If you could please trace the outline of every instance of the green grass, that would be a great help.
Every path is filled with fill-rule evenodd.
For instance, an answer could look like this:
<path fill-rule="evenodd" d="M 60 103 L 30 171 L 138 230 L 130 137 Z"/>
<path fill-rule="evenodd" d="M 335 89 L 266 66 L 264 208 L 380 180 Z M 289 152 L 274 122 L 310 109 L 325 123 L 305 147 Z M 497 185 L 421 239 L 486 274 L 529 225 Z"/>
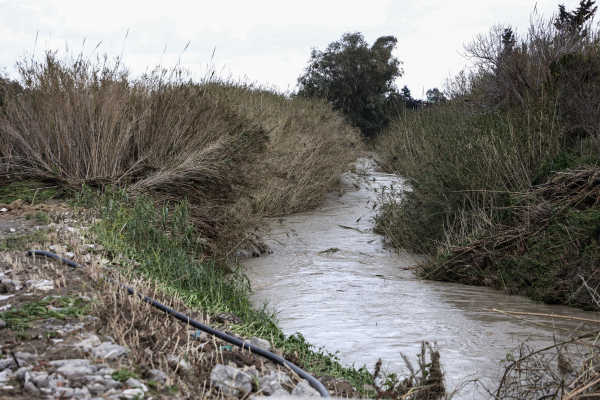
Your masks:
<path fill-rule="evenodd" d="M 8 204 L 21 198 L 25 204 L 40 203 L 59 196 L 62 194 L 58 192 L 56 187 L 42 182 L 28 181 L 22 182 L 13 182 L 0 188 L 0 203 Z"/>
<path fill-rule="evenodd" d="M 111 377 L 115 380 L 122 382 L 124 382 L 131 378 L 137 379 L 139 377 L 138 374 L 132 371 L 122 368 L 122 369 L 115 371 L 111 373 Z"/>
<path fill-rule="evenodd" d="M 80 298 L 72 297 L 52 297 L 47 299 L 28 303 L 21 308 L 7 311 L 0 314 L 0 318 L 6 322 L 6 327 L 18 332 L 32 328 L 28 323 L 42 319 L 53 318 L 61 320 L 70 317 L 77 318 L 85 314 L 88 304 L 88 302 Z M 49 309 L 48 306 L 52 306 L 56 308 L 62 308 L 58 311 Z"/>
<path fill-rule="evenodd" d="M 47 241 L 47 234 L 42 230 L 38 230 L 31 233 L 21 235 L 9 236 L 1 240 L 0 241 L 0 251 L 25 250 L 27 245 L 31 243 L 42 243 Z"/>
<path fill-rule="evenodd" d="M 288 337 L 279 329 L 275 315 L 268 312 L 266 307 L 255 309 L 249 299 L 251 291 L 248 279 L 239 267 L 232 271 L 216 259 L 205 257 L 202 246 L 203 240 L 189 223 L 189 208 L 186 202 L 158 208 L 146 197 L 138 197 L 134 202 L 125 191 L 100 193 L 85 189 L 76 199 L 76 204 L 97 210 L 96 217 L 102 219 L 91 227 L 91 231 L 97 236 L 95 241 L 103 245 L 111 254 L 120 254 L 138 262 L 138 267 L 127 266 L 121 271 L 133 277 L 141 275 L 156 281 L 165 294 L 179 296 L 188 307 L 210 312 L 231 312 L 240 317 L 244 323 L 230 327 L 238 334 L 248 336 L 258 336 L 274 342 L 275 346 L 291 354 L 298 353 L 298 364 L 315 373 L 345 379 L 360 390 L 365 383 L 373 385 L 373 379 L 367 368 L 343 367 L 336 356 L 323 349 L 317 349 L 309 343 L 298 333 Z"/>

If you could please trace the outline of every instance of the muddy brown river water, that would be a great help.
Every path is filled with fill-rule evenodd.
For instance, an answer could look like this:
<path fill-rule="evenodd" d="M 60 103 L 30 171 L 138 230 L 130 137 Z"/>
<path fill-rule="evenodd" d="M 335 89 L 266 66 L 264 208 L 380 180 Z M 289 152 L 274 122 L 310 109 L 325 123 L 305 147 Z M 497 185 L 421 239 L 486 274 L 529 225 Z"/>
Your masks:
<path fill-rule="evenodd" d="M 408 269 L 416 263 L 413 257 L 396 255 L 383 248 L 381 237 L 372 232 L 373 203 L 382 187 L 403 184 L 400 178 L 374 171 L 372 160 L 360 160 L 357 167 L 358 174 L 346 173 L 342 180 L 342 194 L 332 194 L 318 209 L 271 221 L 272 231 L 264 239 L 274 253 L 242 261 L 254 289 L 253 301 L 259 306 L 268 300 L 270 309 L 278 310 L 279 325 L 287 335 L 300 331 L 308 341 L 331 352 L 337 352 L 343 364 L 366 365 L 371 371 L 378 358 L 382 359 L 390 372 L 406 372 L 401 352 L 416 362 L 422 340 L 438 342 L 449 391 L 463 382 L 477 378 L 480 383 L 467 385 L 455 398 L 488 398 L 481 384 L 493 390 L 503 371 L 501 362 L 521 341 L 528 340 L 530 345 L 537 347 L 551 344 L 554 336 L 561 337 L 561 331 L 535 325 L 501 314 L 481 311 L 488 308 L 539 313 L 568 315 L 586 318 L 596 318 L 597 314 L 567 307 L 547 305 L 487 288 L 420 280 Z M 576 328 L 574 323 L 545 318 L 536 320 L 553 326 Z"/>

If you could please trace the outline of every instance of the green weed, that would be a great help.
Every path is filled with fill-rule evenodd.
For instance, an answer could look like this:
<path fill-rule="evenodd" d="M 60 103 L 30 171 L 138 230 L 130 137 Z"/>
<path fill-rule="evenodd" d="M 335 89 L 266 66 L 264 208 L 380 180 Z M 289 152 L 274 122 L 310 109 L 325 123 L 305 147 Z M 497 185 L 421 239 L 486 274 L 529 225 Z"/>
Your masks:
<path fill-rule="evenodd" d="M 122 368 L 122 369 L 115 371 L 111 373 L 111 377 L 115 380 L 122 382 L 124 382 L 131 378 L 137 379 L 139 377 L 138 374 L 132 371 Z"/>
<path fill-rule="evenodd" d="M 50 218 L 47 214 L 42 212 L 37 212 L 39 213 L 35 214 L 35 217 L 37 221 L 43 224 L 49 224 L 50 222 Z"/>
<path fill-rule="evenodd" d="M 22 331 L 32 328 L 28 323 L 41 319 L 52 318 L 63 320 L 67 317 L 77 318 L 84 315 L 88 306 L 87 302 L 81 298 L 69 297 L 51 297 L 46 299 L 28 303 L 21 308 L 7 311 L 0 314 L 0 318 L 4 320 L 9 328 L 14 331 Z M 53 310 L 48 307 L 60 308 L 60 310 Z"/>
<path fill-rule="evenodd" d="M 0 241 L 0 251 L 23 250 L 28 244 L 33 243 L 42 243 L 48 240 L 45 231 L 39 230 L 31 233 L 20 235 L 13 236 L 9 236 Z"/>
<path fill-rule="evenodd" d="M 59 193 L 56 186 L 49 185 L 41 182 L 31 181 L 26 181 L 22 182 L 13 182 L 0 188 L 0 203 L 8 204 L 15 200 L 22 199 L 25 204 L 32 204 L 32 202 L 40 203 L 45 201 L 63 195 Z"/>

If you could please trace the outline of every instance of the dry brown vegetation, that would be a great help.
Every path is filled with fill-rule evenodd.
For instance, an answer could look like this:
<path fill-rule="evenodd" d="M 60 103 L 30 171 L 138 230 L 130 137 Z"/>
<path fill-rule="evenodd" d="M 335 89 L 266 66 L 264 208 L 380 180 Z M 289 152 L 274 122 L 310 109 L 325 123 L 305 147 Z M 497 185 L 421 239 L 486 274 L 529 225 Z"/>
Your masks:
<path fill-rule="evenodd" d="M 494 232 L 448 248 L 446 252 L 439 254 L 435 261 L 421 267 L 420 273 L 431 279 L 458 282 L 467 284 L 491 286 L 511 294 L 523 294 L 536 300 L 577 306 L 594 310 L 597 306 L 585 285 L 597 289 L 600 285 L 597 266 L 600 255 L 598 244 L 600 214 L 599 210 L 600 168 L 584 166 L 570 172 L 557 174 L 549 182 L 513 197 L 519 201 L 513 207 L 514 216 L 511 220 L 497 226 Z"/>
<path fill-rule="evenodd" d="M 534 323 L 540 324 L 529 320 L 528 314 L 546 318 L 548 325 L 559 319 L 575 320 L 581 322 L 576 330 L 568 330 L 566 337 L 554 340 L 554 344 L 544 348 L 534 349 L 526 343 L 521 343 L 515 352 L 507 354 L 505 372 L 494 394 L 490 393 L 492 398 L 499 399 L 521 399 L 525 400 L 554 399 L 570 400 L 596 398 L 600 397 L 600 358 L 598 342 L 600 338 L 598 328 L 599 320 L 577 318 L 566 315 L 533 314 L 527 313 L 506 311 L 493 309 L 483 311 L 493 311 Z M 598 299 L 598 295 L 594 290 L 590 289 L 592 296 Z"/>
<path fill-rule="evenodd" d="M 159 203 L 176 202 L 187 198 L 191 205 L 194 224 L 202 236 L 208 239 L 208 249 L 223 253 L 239 243 L 260 222 L 260 217 L 282 215 L 314 207 L 337 183 L 338 177 L 356 157 L 360 146 L 359 133 L 321 101 L 287 97 L 253 85 L 217 79 L 210 74 L 196 82 L 187 71 L 157 69 L 146 75 L 134 78 L 119 61 L 61 58 L 49 51 L 41 62 L 26 59 L 18 63 L 20 86 L 4 80 L 2 115 L 0 119 L 0 171 L 4 180 L 34 180 L 47 182 L 71 189 L 79 189 L 83 183 L 99 187 L 127 185 L 132 195 L 150 192 Z"/>

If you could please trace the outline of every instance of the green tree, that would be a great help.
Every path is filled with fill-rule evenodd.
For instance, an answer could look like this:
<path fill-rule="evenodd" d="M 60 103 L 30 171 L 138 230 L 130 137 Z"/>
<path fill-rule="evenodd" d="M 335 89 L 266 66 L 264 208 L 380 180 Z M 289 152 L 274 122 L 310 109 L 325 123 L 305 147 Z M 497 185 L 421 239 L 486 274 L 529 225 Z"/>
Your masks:
<path fill-rule="evenodd" d="M 570 12 L 567 12 L 564 5 L 559 5 L 559 13 L 554 22 L 555 27 L 561 30 L 572 31 L 579 33 L 585 36 L 586 34 L 584 27 L 587 22 L 592 19 L 598 7 L 594 7 L 595 1 L 591 0 L 580 0 L 579 8 Z"/>
<path fill-rule="evenodd" d="M 411 93 L 409 88 L 405 85 L 401 90 L 401 96 L 408 102 L 413 100 Z"/>
<path fill-rule="evenodd" d="M 437 88 L 432 88 L 434 89 L 430 89 L 426 92 L 427 100 L 434 103 L 440 103 L 445 101 L 446 99 L 443 93 Z"/>
<path fill-rule="evenodd" d="M 326 98 L 334 108 L 342 111 L 354 125 L 360 128 L 365 136 L 373 136 L 393 118 L 399 105 L 395 103 L 399 98 L 394 81 L 403 74 L 400 61 L 392 55 L 398 40 L 392 36 L 382 36 L 370 47 L 360 32 L 344 34 L 340 40 L 332 43 L 323 51 L 313 48 L 308 66 L 298 80 L 298 95 L 302 96 Z"/>

